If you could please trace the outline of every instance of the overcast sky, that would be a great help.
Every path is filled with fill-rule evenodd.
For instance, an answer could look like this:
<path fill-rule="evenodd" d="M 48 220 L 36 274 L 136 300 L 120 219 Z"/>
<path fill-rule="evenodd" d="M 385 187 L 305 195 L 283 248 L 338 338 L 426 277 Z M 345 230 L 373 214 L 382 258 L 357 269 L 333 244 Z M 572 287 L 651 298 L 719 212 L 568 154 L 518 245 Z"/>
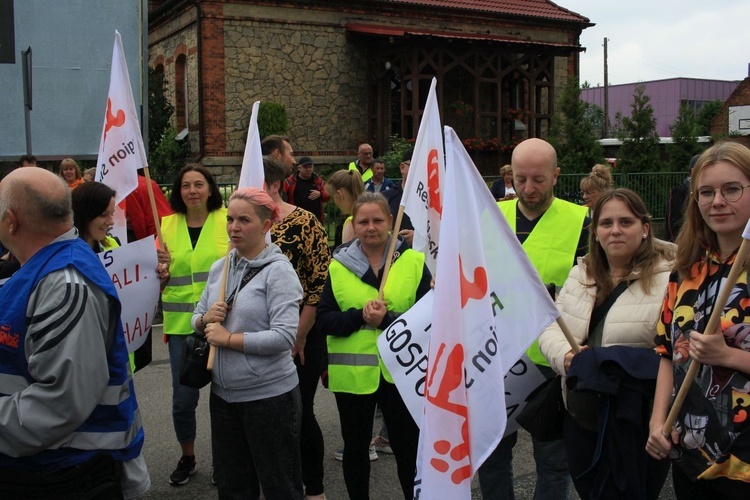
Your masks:
<path fill-rule="evenodd" d="M 608 54 L 609 84 L 615 84 L 681 77 L 727 80 L 741 80 L 747 77 L 750 60 L 750 45 L 747 41 L 747 34 L 750 29 L 750 0 L 630 0 L 626 2 L 618 0 L 553 0 L 556 4 L 587 17 L 596 26 L 585 29 L 581 36 L 581 43 L 587 50 L 581 54 L 581 81 L 587 80 L 593 86 L 603 83 L 603 38 L 608 37 Z"/>

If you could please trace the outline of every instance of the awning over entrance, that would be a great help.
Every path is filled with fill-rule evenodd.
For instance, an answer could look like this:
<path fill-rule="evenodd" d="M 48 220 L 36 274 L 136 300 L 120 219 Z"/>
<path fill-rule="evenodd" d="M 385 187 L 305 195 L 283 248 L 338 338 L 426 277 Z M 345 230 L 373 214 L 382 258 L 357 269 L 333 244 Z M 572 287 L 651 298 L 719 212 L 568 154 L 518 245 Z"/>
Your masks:
<path fill-rule="evenodd" d="M 486 41 L 512 45 L 529 46 L 559 49 L 564 49 L 568 51 L 584 51 L 584 46 L 552 42 L 534 41 L 515 39 L 511 37 L 487 34 L 480 34 L 434 30 L 429 30 L 411 27 L 405 27 L 356 23 L 347 23 L 345 27 L 347 31 L 354 33 L 379 36 L 404 38 L 412 36 L 417 37 L 430 37 L 446 39 L 452 39 L 468 41 Z"/>

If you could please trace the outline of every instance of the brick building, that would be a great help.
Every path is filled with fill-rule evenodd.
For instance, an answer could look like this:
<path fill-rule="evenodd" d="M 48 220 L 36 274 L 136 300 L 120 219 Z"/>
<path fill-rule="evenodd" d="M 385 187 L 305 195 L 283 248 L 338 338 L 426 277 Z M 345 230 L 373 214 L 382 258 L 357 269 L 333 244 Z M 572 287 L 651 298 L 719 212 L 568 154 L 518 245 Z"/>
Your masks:
<path fill-rule="evenodd" d="M 731 95 L 727 98 L 722 109 L 713 120 L 711 132 L 714 137 L 728 137 L 732 140 L 739 142 L 750 148 L 750 75 L 740 83 Z M 747 71 L 750 73 L 750 64 Z"/>
<path fill-rule="evenodd" d="M 587 18 L 545 0 L 264 0 L 260 1 L 238 0 L 150 0 L 149 5 L 149 66 L 164 73 L 176 112 L 176 127 L 187 131 L 192 155 L 227 180 L 235 175 L 241 160 L 252 103 L 260 99 L 285 104 L 289 120 L 289 133 L 297 152 L 330 163 L 350 161 L 360 142 L 371 142 L 378 154 L 388 150 L 391 135 L 415 138 L 432 76 L 438 77 L 438 97 L 443 123 L 454 127 L 461 138 L 496 139 L 497 145 L 510 144 L 527 136 L 545 137 L 549 130 L 555 99 L 569 76 L 578 74 L 581 30 L 592 25 Z"/>

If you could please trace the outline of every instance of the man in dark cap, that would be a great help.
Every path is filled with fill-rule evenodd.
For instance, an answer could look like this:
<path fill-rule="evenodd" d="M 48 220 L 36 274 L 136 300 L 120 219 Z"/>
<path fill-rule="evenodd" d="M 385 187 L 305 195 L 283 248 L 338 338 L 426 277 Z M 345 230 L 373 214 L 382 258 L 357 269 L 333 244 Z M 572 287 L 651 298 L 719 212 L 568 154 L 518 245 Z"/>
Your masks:
<path fill-rule="evenodd" d="M 324 188 L 325 184 L 322 178 L 314 172 L 314 165 L 313 160 L 309 157 L 302 157 L 297 166 L 298 171 L 289 176 L 284 182 L 283 189 L 288 202 L 311 212 L 322 222 L 324 218 L 323 213 L 323 203 L 327 202 L 330 198 Z"/>
<path fill-rule="evenodd" d="M 690 173 L 695 165 L 701 154 L 697 154 L 690 159 L 688 174 L 684 181 L 670 190 L 665 209 L 665 214 L 664 239 L 671 242 L 675 241 L 684 220 L 684 216 L 687 204 L 690 194 Z"/>

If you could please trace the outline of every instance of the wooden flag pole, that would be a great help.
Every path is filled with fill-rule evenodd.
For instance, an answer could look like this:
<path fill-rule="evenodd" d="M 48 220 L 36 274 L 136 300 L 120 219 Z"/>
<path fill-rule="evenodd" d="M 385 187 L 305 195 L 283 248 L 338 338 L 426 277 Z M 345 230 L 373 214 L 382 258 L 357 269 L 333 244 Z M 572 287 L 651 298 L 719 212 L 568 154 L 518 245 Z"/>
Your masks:
<path fill-rule="evenodd" d="M 728 275 L 719 293 L 711 315 L 703 333 L 709 335 L 714 334 L 719 325 L 722 313 L 734 286 L 740 274 L 744 269 L 745 262 L 750 251 L 750 245 L 746 239 L 747 227 L 746 229 L 739 250 Z M 671 433 L 675 421 L 700 366 L 696 360 L 692 360 L 691 364 L 687 372 L 662 429 L 663 434 L 668 437 Z"/>
<path fill-rule="evenodd" d="M 222 272 L 222 276 L 218 299 L 217 302 L 224 302 L 226 295 L 226 286 L 227 282 L 230 256 L 230 253 L 233 248 L 231 244 L 228 247 Z M 216 349 L 213 345 L 209 344 L 209 355 L 207 363 L 207 370 L 212 372 L 214 365 L 216 353 Z"/>
<path fill-rule="evenodd" d="M 568 328 L 566 324 L 560 315 L 556 320 L 564 335 L 566 339 L 570 345 L 574 353 L 577 354 L 581 352 L 581 349 L 577 342 Z"/>
<path fill-rule="evenodd" d="M 160 226 L 160 222 L 157 210 L 150 176 L 149 167 L 145 166 L 144 171 L 148 194 L 149 198 L 155 225 L 157 238 L 159 244 L 159 248 L 164 248 L 164 243 L 162 235 Z"/>
<path fill-rule="evenodd" d="M 383 292 L 392 262 L 395 250 L 399 232 L 403 217 L 404 211 L 404 206 L 400 204 L 396 220 L 393 229 L 392 236 L 383 270 L 383 274 L 378 293 L 378 300 L 383 300 Z"/>

